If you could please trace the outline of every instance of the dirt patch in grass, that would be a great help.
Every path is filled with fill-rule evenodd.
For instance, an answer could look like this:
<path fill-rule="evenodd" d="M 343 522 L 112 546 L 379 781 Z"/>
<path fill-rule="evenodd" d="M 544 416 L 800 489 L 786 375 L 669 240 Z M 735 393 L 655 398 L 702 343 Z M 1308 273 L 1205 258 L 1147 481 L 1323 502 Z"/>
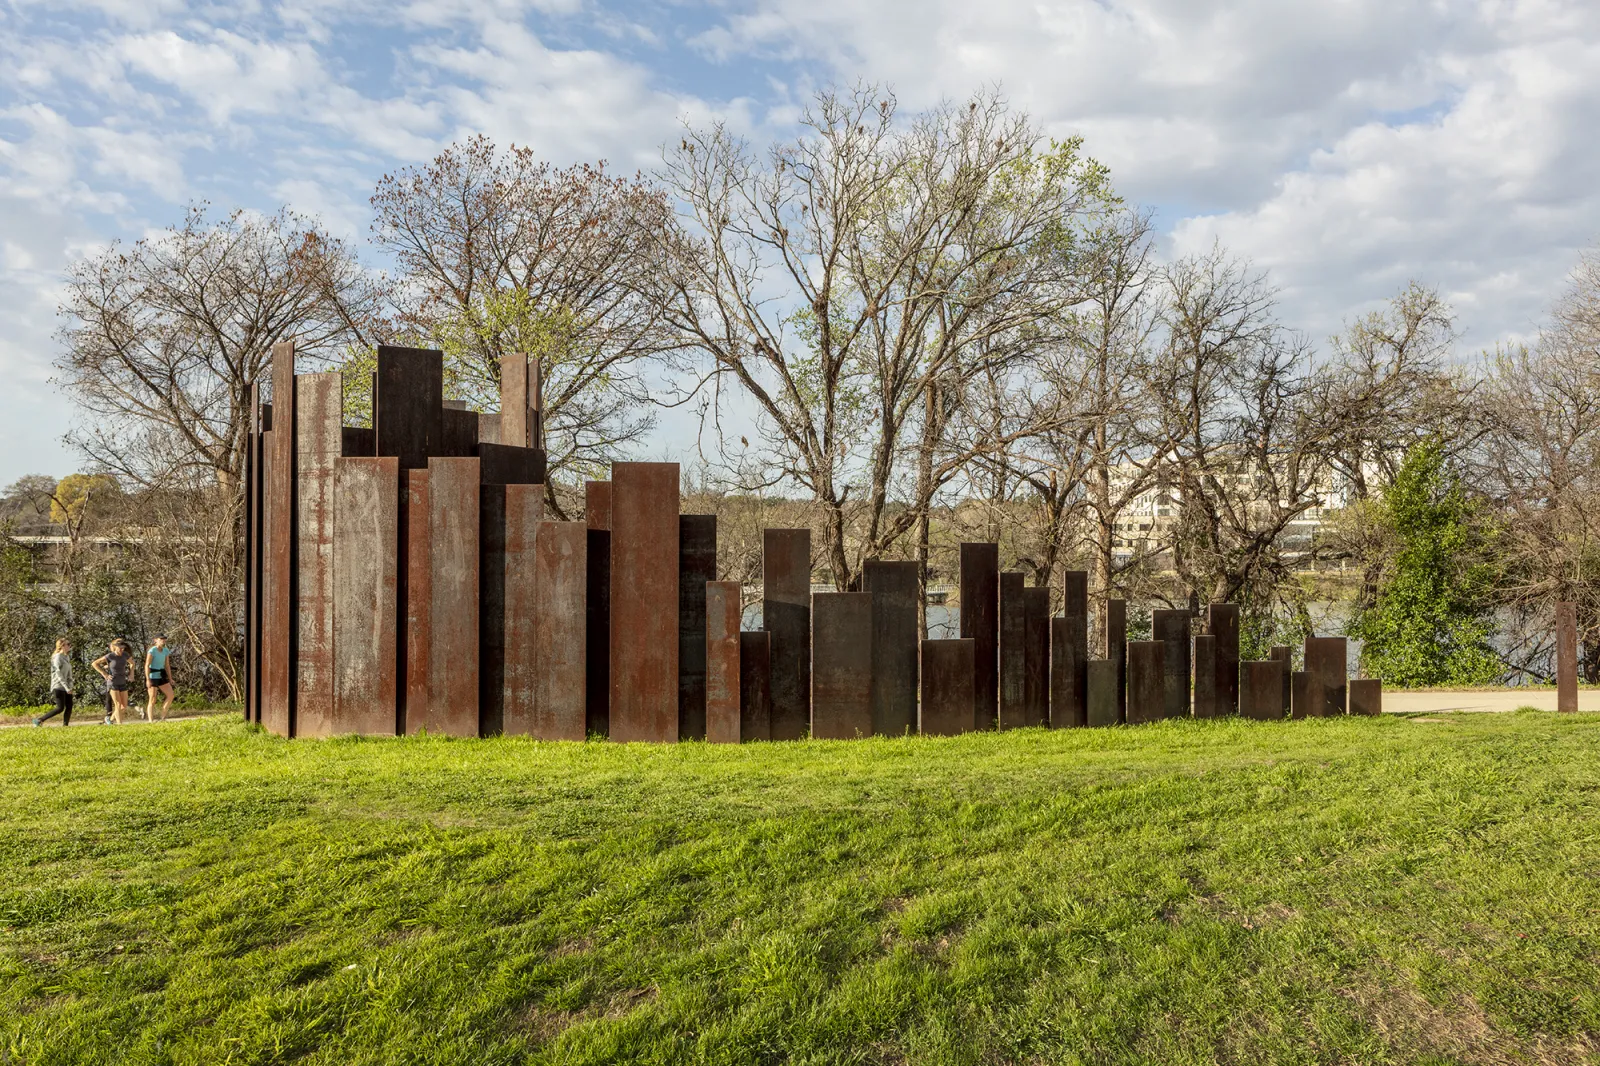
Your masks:
<path fill-rule="evenodd" d="M 1558 1039 L 1542 1035 L 1528 1040 L 1497 1028 L 1478 1003 L 1466 995 L 1457 995 L 1444 1005 L 1435 1005 L 1413 989 L 1400 986 L 1360 986 L 1341 993 L 1356 1002 L 1366 1018 L 1394 1051 L 1407 1054 L 1427 1053 L 1478 1066 L 1580 1066 L 1593 1061 L 1600 1048 L 1600 1039 L 1593 1033 Z"/>

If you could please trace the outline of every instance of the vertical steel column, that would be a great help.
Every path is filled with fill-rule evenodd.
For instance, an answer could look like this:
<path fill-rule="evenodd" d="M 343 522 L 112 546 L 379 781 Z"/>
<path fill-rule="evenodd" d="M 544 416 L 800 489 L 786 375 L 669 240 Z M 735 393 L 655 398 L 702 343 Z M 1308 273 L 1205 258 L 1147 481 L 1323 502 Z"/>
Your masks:
<path fill-rule="evenodd" d="M 1244 661 L 1240 663 L 1240 714 L 1246 718 L 1256 720 L 1283 720 L 1288 710 L 1283 695 L 1285 673 L 1288 663 L 1280 658 L 1260 661 Z"/>
<path fill-rule="evenodd" d="M 915 561 L 899 562 L 868 560 L 864 566 L 862 588 L 873 596 L 873 652 L 874 656 L 873 711 L 873 731 L 874 735 L 899 736 L 916 730 L 917 716 L 918 662 L 919 635 L 917 628 L 918 565 Z"/>
<path fill-rule="evenodd" d="M 1290 718 L 1295 719 L 1303 719 L 1320 714 L 1323 703 L 1320 699 L 1313 700 L 1311 693 L 1310 677 L 1307 671 L 1291 671 L 1290 676 Z"/>
<path fill-rule="evenodd" d="M 1131 724 L 1140 724 L 1158 721 L 1168 716 L 1166 667 L 1168 655 L 1168 642 L 1159 640 L 1149 641 L 1131 641 L 1127 643 L 1127 667 L 1126 720 Z"/>
<path fill-rule="evenodd" d="M 1164 663 L 1165 718 L 1189 717 L 1190 713 L 1190 613 L 1186 610 L 1153 610 L 1152 615 L 1153 638 L 1165 644 Z"/>
<path fill-rule="evenodd" d="M 934 736 L 951 736 L 972 731 L 974 726 L 975 676 L 975 640 L 971 638 L 933 640 L 925 639 L 921 642 L 921 664 L 919 722 L 919 733 Z"/>
<path fill-rule="evenodd" d="M 812 695 L 811 736 L 816 739 L 849 739 L 872 734 L 872 688 L 873 666 L 872 626 L 872 594 L 864 592 L 815 593 L 812 605 Z"/>
<path fill-rule="evenodd" d="M 715 515 L 679 515 L 678 626 L 678 726 L 680 739 L 706 739 L 707 636 L 707 583 L 716 580 L 717 546 L 717 520 Z"/>
<path fill-rule="evenodd" d="M 1351 679 L 1348 683 L 1349 714 L 1359 716 L 1377 716 L 1382 714 L 1382 696 L 1381 681 L 1377 679 Z"/>
<path fill-rule="evenodd" d="M 534 484 L 512 484 L 499 487 L 486 485 L 484 492 L 501 491 L 504 499 L 500 595 L 497 685 L 501 728 L 506 735 L 538 736 L 537 686 L 545 666 L 538 653 L 537 625 L 545 606 L 540 581 L 539 538 L 544 515 L 543 486 Z M 483 610 L 485 627 L 491 623 L 491 609 L 486 605 Z M 486 570 L 490 567 L 486 542 L 484 565 Z M 487 673 L 489 663 L 480 666 Z"/>
<path fill-rule="evenodd" d="M 1575 602 L 1561 602 L 1556 605 L 1556 658 L 1557 708 L 1559 713 L 1575 713 L 1578 709 L 1578 690 L 1577 686 L 1578 660 L 1576 606 Z"/>
<path fill-rule="evenodd" d="M 479 736 L 497 736 L 505 731 L 506 654 L 508 617 L 507 602 L 507 486 L 503 483 L 482 483 L 479 490 L 478 553 L 478 581 L 479 641 L 477 650 Z M 480 463 L 480 479 L 484 472 Z"/>
<path fill-rule="evenodd" d="M 771 734 L 773 740 L 798 739 L 809 727 L 811 698 L 810 597 L 810 529 L 764 529 L 763 534 L 763 629 L 770 634 Z"/>
<path fill-rule="evenodd" d="M 1237 713 L 1239 687 L 1239 633 L 1240 617 L 1238 604 L 1215 603 L 1208 606 L 1207 632 L 1217 638 L 1216 671 L 1217 714 L 1228 715 Z"/>
<path fill-rule="evenodd" d="M 610 525 L 611 509 L 610 482 L 589 481 L 585 484 L 587 536 L 586 659 L 586 714 L 588 732 L 602 736 L 609 735 L 610 662 L 610 572 L 611 540 Z"/>
<path fill-rule="evenodd" d="M 1309 637 L 1305 643 L 1305 659 L 1313 708 L 1310 713 L 1315 716 L 1341 716 L 1347 714 L 1347 682 L 1348 676 L 1347 637 Z"/>
<path fill-rule="evenodd" d="M 1206 633 L 1193 635 L 1193 713 L 1195 718 L 1214 718 L 1221 714 L 1218 685 L 1217 660 L 1219 655 L 1218 640 L 1215 634 Z"/>
<path fill-rule="evenodd" d="M 678 664 L 679 468 L 677 463 L 613 463 L 610 622 L 610 739 L 617 741 L 677 742 L 678 738 Z"/>
<path fill-rule="evenodd" d="M 338 731 L 334 716 L 334 516 L 335 466 L 341 452 L 342 380 L 339 373 L 300 374 L 296 381 L 296 440 L 298 565 L 296 684 L 295 735 L 325 737 Z"/>
<path fill-rule="evenodd" d="M 1272 646 L 1269 653 L 1271 660 L 1281 661 L 1283 665 L 1281 673 L 1283 715 L 1289 714 L 1292 702 L 1291 692 L 1293 668 L 1292 657 L 1292 648 L 1288 646 Z"/>
<path fill-rule="evenodd" d="M 1052 620 L 1051 691 L 1051 721 L 1054 726 L 1074 727 L 1088 723 L 1088 611 L 1087 572 L 1069 571 L 1064 574 L 1063 615 Z M 1125 623 L 1115 627 L 1120 638 L 1125 638 Z M 1121 655 L 1107 655 L 1108 661 L 1121 664 Z M 1103 626 L 1109 633 L 1113 627 L 1109 618 Z M 1120 694 L 1120 685 L 1114 687 L 1113 698 Z M 1123 601 L 1112 601 L 1120 606 Z"/>
<path fill-rule="evenodd" d="M 399 730 L 407 735 L 425 728 L 438 731 L 430 722 L 429 660 L 432 643 L 431 550 L 431 511 L 428 468 L 414 468 L 403 472 L 405 483 L 404 529 L 401 572 L 404 579 L 402 602 L 405 620 L 400 669 L 402 705 L 398 718 Z"/>
<path fill-rule="evenodd" d="M 739 632 L 739 728 L 741 741 L 771 740 L 770 633 L 762 632 Z"/>
<path fill-rule="evenodd" d="M 333 577 L 334 687 L 333 732 L 395 736 L 399 682 L 395 670 L 399 623 L 398 580 L 399 470 L 397 457 L 341 458 L 336 461 L 333 534 Z"/>
<path fill-rule="evenodd" d="M 532 734 L 542 739 L 582 741 L 586 735 L 586 676 L 585 647 L 587 566 L 586 562 L 588 529 L 585 523 L 540 521 L 535 544 L 537 605 L 533 617 L 533 660 L 535 664 L 535 722 Z"/>
<path fill-rule="evenodd" d="M 428 483 L 429 521 L 430 643 L 428 649 L 428 697 L 425 718 L 428 731 L 458 737 L 480 736 L 480 551 L 481 479 L 478 459 L 467 457 L 437 457 L 430 460 Z"/>
<path fill-rule="evenodd" d="M 705 587 L 706 627 L 705 649 L 706 671 L 706 739 L 713 743 L 739 743 L 741 738 L 740 701 L 741 585 L 736 581 L 709 581 Z"/>
<path fill-rule="evenodd" d="M 1107 599 L 1102 606 L 1102 630 L 1105 636 L 1105 657 L 1117 663 L 1117 700 L 1119 720 L 1126 720 L 1127 658 L 1126 601 L 1121 599 Z"/>
<path fill-rule="evenodd" d="M 999 684 L 998 663 L 999 621 L 998 617 L 999 561 L 998 544 L 965 542 L 960 545 L 959 567 L 960 601 L 959 613 L 961 638 L 974 640 L 974 729 L 985 730 L 995 728 L 998 711 Z"/>
<path fill-rule="evenodd" d="M 1120 723 L 1118 700 L 1120 693 L 1117 661 L 1107 659 L 1093 659 L 1086 662 L 1086 724 L 1091 727 L 1114 726 Z"/>
<path fill-rule="evenodd" d="M 278 342 L 272 349 L 273 414 L 271 431 L 264 443 L 264 525 L 262 577 L 262 698 L 261 721 L 264 728 L 280 736 L 294 735 L 294 653 L 298 628 L 295 618 L 297 544 L 295 428 L 296 410 L 295 348 L 293 342 Z"/>
<path fill-rule="evenodd" d="M 1024 703 L 1026 676 L 1026 621 L 1023 594 L 1025 587 L 1025 574 L 1008 570 L 999 574 L 998 611 L 998 667 L 999 705 L 998 724 L 1001 729 L 1017 728 L 1026 724 Z"/>
<path fill-rule="evenodd" d="M 1024 667 L 1023 722 L 1024 726 L 1040 726 L 1049 723 L 1051 661 L 1052 649 L 1050 588 L 1034 586 L 1023 589 L 1025 663 Z"/>
<path fill-rule="evenodd" d="M 251 383 L 245 498 L 245 666 L 244 721 L 260 721 L 261 574 L 262 542 L 262 508 L 263 416 L 260 383 Z"/>
<path fill-rule="evenodd" d="M 529 360 L 525 354 L 517 353 L 504 358 L 501 365 L 500 388 L 500 442 L 508 445 L 528 447 L 532 444 L 529 429 Z"/>
<path fill-rule="evenodd" d="M 444 444 L 443 423 L 443 357 L 440 351 L 380 345 L 377 351 L 377 368 L 374 378 L 374 426 L 377 456 L 398 456 L 402 470 L 426 467 L 430 457 L 441 455 Z"/>

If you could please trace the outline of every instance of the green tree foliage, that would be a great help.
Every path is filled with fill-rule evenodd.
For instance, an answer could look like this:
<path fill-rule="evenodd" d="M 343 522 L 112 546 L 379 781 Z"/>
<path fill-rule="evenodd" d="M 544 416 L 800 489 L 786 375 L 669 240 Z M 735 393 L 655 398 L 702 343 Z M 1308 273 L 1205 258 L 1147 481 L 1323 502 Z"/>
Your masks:
<path fill-rule="evenodd" d="M 1410 447 L 1394 481 L 1375 506 L 1377 523 L 1386 536 L 1388 557 L 1382 569 L 1375 605 L 1358 611 L 1346 632 L 1363 642 L 1362 661 L 1367 672 L 1391 685 L 1410 686 L 1485 684 L 1494 682 L 1502 670 L 1489 641 L 1494 629 L 1490 615 L 1495 573 L 1492 558 L 1493 531 L 1448 464 L 1442 443 L 1435 437 Z"/>

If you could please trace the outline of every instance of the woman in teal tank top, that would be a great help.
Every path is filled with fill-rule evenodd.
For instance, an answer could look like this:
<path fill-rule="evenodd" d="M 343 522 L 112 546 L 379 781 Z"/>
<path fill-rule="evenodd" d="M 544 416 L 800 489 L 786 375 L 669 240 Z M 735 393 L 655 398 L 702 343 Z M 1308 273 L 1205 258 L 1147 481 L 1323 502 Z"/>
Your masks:
<path fill-rule="evenodd" d="M 155 721 L 155 706 L 158 693 L 165 697 L 161 710 L 161 719 L 165 721 L 175 696 L 169 664 L 169 659 L 173 649 L 169 648 L 164 635 L 158 635 L 153 646 L 147 650 L 145 663 L 148 699 L 145 717 L 151 721 Z"/>

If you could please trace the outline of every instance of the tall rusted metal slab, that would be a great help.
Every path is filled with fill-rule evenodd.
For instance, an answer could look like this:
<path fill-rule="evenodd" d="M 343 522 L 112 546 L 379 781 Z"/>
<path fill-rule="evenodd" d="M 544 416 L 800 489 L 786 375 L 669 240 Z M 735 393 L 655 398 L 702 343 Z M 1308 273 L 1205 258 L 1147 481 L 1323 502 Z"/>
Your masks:
<path fill-rule="evenodd" d="M 972 638 L 925 640 L 921 641 L 921 660 L 919 733 L 935 736 L 951 736 L 972 731 L 974 727 L 975 673 L 976 641 Z"/>
<path fill-rule="evenodd" d="M 1086 724 L 1092 727 L 1112 726 L 1120 723 L 1118 700 L 1120 692 L 1117 661 L 1107 659 L 1093 659 L 1086 662 Z"/>
<path fill-rule="evenodd" d="M 428 482 L 429 526 L 429 595 L 428 698 L 422 722 L 430 733 L 459 737 L 480 736 L 480 536 L 481 478 L 478 459 L 467 457 L 437 457 L 430 460 Z M 412 708 L 408 705 L 408 729 L 414 729 Z"/>
<path fill-rule="evenodd" d="M 1127 668 L 1126 721 L 1131 724 L 1143 724 L 1169 717 L 1166 674 L 1168 656 L 1167 641 L 1131 641 L 1127 643 Z"/>
<path fill-rule="evenodd" d="M 498 413 L 480 412 L 478 416 L 478 444 L 502 444 L 500 430 L 501 418 Z"/>
<path fill-rule="evenodd" d="M 535 663 L 535 711 L 532 735 L 541 739 L 582 741 L 586 735 L 585 603 L 587 578 L 587 527 L 585 523 L 541 521 L 538 526 L 536 553 L 537 605 L 533 615 L 533 659 Z"/>
<path fill-rule="evenodd" d="M 961 637 L 974 640 L 974 728 L 982 730 L 995 728 L 998 714 L 999 682 L 998 661 L 999 639 L 999 557 L 997 544 L 964 542 L 960 545 L 959 566 L 960 603 L 959 612 Z"/>
<path fill-rule="evenodd" d="M 245 569 L 244 592 L 245 620 L 244 705 L 243 718 L 248 722 L 260 720 L 261 565 L 263 532 L 262 515 L 262 444 L 262 409 L 260 384 L 254 382 L 250 387 L 250 409 L 246 459 L 244 531 L 245 541 Z"/>
<path fill-rule="evenodd" d="M 430 535 L 431 531 L 431 511 L 428 488 L 429 470 L 425 467 L 402 471 L 405 487 L 399 568 L 402 584 L 399 595 L 404 625 L 399 647 L 400 708 L 397 716 L 399 732 L 410 734 L 429 727 L 429 695 L 428 674 L 432 616 Z"/>
<path fill-rule="evenodd" d="M 1121 599 L 1106 599 L 1102 605 L 1102 633 L 1105 641 L 1104 656 L 1117 664 L 1117 698 L 1120 720 L 1126 720 L 1126 688 L 1127 684 L 1126 651 L 1127 638 L 1126 601 Z"/>
<path fill-rule="evenodd" d="M 479 736 L 497 736 L 505 731 L 504 708 L 508 612 L 507 607 L 507 505 L 505 484 L 484 484 L 480 486 L 478 563 L 479 595 L 478 694 Z M 484 472 L 480 463 L 480 479 Z"/>
<path fill-rule="evenodd" d="M 585 486 L 585 519 L 588 527 L 586 625 L 587 646 L 586 677 L 587 726 L 590 733 L 602 736 L 609 735 L 610 661 L 610 544 L 611 486 L 609 482 L 588 481 Z"/>
<path fill-rule="evenodd" d="M 716 581 L 717 545 L 717 521 L 715 515 L 679 515 L 678 712 L 680 739 L 706 739 L 707 636 L 706 583 Z"/>
<path fill-rule="evenodd" d="M 811 736 L 816 739 L 849 739 L 872 735 L 872 681 L 873 675 L 872 594 L 864 592 L 827 592 L 813 595 L 812 622 Z"/>
<path fill-rule="evenodd" d="M 480 461 L 481 476 L 485 484 L 543 484 L 543 471 L 539 454 L 534 449 L 489 443 L 480 443 L 475 446 Z"/>
<path fill-rule="evenodd" d="M 896 736 L 916 731 L 919 636 L 917 626 L 918 566 L 915 561 L 867 560 L 863 570 L 863 589 L 873 596 L 873 645 L 874 667 L 873 702 L 873 731 L 875 735 Z"/>
<path fill-rule="evenodd" d="M 481 530 L 484 601 L 481 607 L 486 649 L 480 668 L 482 696 L 485 706 L 496 705 L 500 731 L 507 735 L 538 736 L 537 688 L 546 665 L 539 653 L 536 626 L 545 607 L 540 579 L 539 539 L 544 512 L 543 486 L 532 484 L 484 485 L 484 522 L 493 516 L 500 522 L 499 532 Z M 492 724 L 496 714 L 486 712 L 480 716 Z"/>
<path fill-rule="evenodd" d="M 1023 721 L 1024 726 L 1040 726 L 1048 723 L 1050 712 L 1050 682 L 1052 649 L 1050 588 L 1033 586 L 1023 590 L 1025 659 L 1024 666 Z"/>
<path fill-rule="evenodd" d="M 1018 728 L 1026 725 L 1024 704 L 1026 675 L 1026 622 L 1023 595 L 1025 588 L 1025 574 L 1009 570 L 999 574 L 998 625 L 999 642 L 998 655 L 999 701 L 998 726 L 1002 729 Z"/>
<path fill-rule="evenodd" d="M 1309 637 L 1305 643 L 1305 662 L 1312 703 L 1310 713 L 1315 716 L 1341 716 L 1347 713 L 1347 680 L 1348 674 L 1347 637 Z"/>
<path fill-rule="evenodd" d="M 1349 679 L 1348 686 L 1348 713 L 1353 716 L 1377 716 L 1382 714 L 1382 696 L 1381 679 Z"/>
<path fill-rule="evenodd" d="M 771 740 L 770 634 L 764 631 L 739 633 L 739 729 L 741 741 Z"/>
<path fill-rule="evenodd" d="M 1310 676 L 1307 671 L 1291 671 L 1290 676 L 1290 717 L 1294 719 L 1304 719 L 1315 715 L 1323 707 L 1320 699 L 1313 701 L 1311 693 Z"/>
<path fill-rule="evenodd" d="M 1208 633 L 1193 635 L 1193 674 L 1192 691 L 1193 715 L 1197 718 L 1214 718 L 1222 714 L 1217 683 L 1216 660 L 1219 654 L 1217 636 Z"/>
<path fill-rule="evenodd" d="M 333 603 L 334 659 L 334 734 L 395 735 L 399 681 L 395 670 L 399 624 L 398 582 L 399 470 L 396 457 L 370 458 L 340 458 L 336 465 L 334 501 Z"/>
<path fill-rule="evenodd" d="M 442 455 L 448 457 L 465 457 L 475 455 L 478 444 L 479 429 L 477 412 L 467 409 L 465 401 L 445 401 L 441 414 L 442 442 L 439 450 Z"/>
<path fill-rule="evenodd" d="M 340 453 L 342 457 L 368 457 L 376 455 L 375 431 L 369 427 L 342 426 L 341 431 L 341 449 Z"/>
<path fill-rule="evenodd" d="M 1269 653 L 1270 659 L 1284 663 L 1281 674 L 1282 690 L 1282 705 L 1286 715 L 1291 705 L 1291 691 L 1293 668 L 1292 648 L 1288 646 L 1271 646 Z"/>
<path fill-rule="evenodd" d="M 741 739 L 740 706 L 740 653 L 741 587 L 738 581 L 710 581 L 705 585 L 706 619 L 705 658 L 706 662 L 706 739 L 712 743 L 739 743 Z"/>
<path fill-rule="evenodd" d="M 1576 604 L 1572 602 L 1561 602 L 1556 605 L 1556 658 L 1557 708 L 1559 713 L 1576 713 L 1578 709 L 1578 658 Z"/>
<path fill-rule="evenodd" d="M 501 424 L 501 443 L 522 446 L 535 446 L 530 415 L 533 399 L 530 387 L 530 361 L 526 355 L 518 353 L 503 360 L 500 374 Z"/>
<path fill-rule="evenodd" d="M 1153 638 L 1165 644 L 1164 672 L 1165 709 L 1164 716 L 1170 718 L 1188 717 L 1190 713 L 1190 688 L 1191 668 L 1190 645 L 1190 613 L 1186 610 L 1158 610 L 1152 612 Z"/>
<path fill-rule="evenodd" d="M 1239 666 L 1240 714 L 1246 718 L 1256 720 L 1283 720 L 1288 710 L 1283 694 L 1287 662 L 1278 658 L 1260 661 L 1242 661 Z"/>
<path fill-rule="evenodd" d="M 296 736 L 325 737 L 337 732 L 334 714 L 334 557 L 335 467 L 341 452 L 342 379 L 339 373 L 300 374 L 296 381 L 296 510 L 298 541 L 296 616 L 298 627 L 296 656 Z"/>
<path fill-rule="evenodd" d="M 374 423 L 376 455 L 399 457 L 402 470 L 425 467 L 430 456 L 440 455 L 443 447 L 443 355 L 440 351 L 380 345 L 377 351 L 377 368 L 374 378 Z"/>
<path fill-rule="evenodd" d="M 272 427 L 263 442 L 263 495 L 262 662 L 261 725 L 281 737 L 294 735 L 294 656 L 298 628 L 295 621 L 296 567 L 297 556 L 295 427 L 296 411 L 295 347 L 291 341 L 273 345 L 271 375 L 273 388 Z"/>
<path fill-rule="evenodd" d="M 1074 728 L 1088 722 L 1088 610 L 1087 573 L 1083 571 L 1067 571 L 1064 576 L 1063 615 L 1052 620 L 1051 690 L 1051 723 Z M 1116 623 L 1119 654 L 1106 656 L 1121 669 L 1125 618 L 1121 613 L 1122 601 L 1110 601 L 1118 607 L 1118 618 L 1107 620 Z M 1113 694 L 1120 704 L 1121 685 L 1117 685 Z M 1110 624 L 1103 626 L 1109 632 L 1114 628 Z"/>
<path fill-rule="evenodd" d="M 678 666 L 679 468 L 677 463 L 613 463 L 612 472 L 609 731 L 612 741 L 676 742 L 678 738 Z"/>
<path fill-rule="evenodd" d="M 763 629 L 770 634 L 771 736 L 775 741 L 801 738 L 809 727 L 811 694 L 810 529 L 764 529 L 763 534 Z"/>
<path fill-rule="evenodd" d="M 1239 674 L 1239 633 L 1240 617 L 1238 604 L 1215 603 L 1208 606 L 1207 632 L 1216 638 L 1215 685 L 1218 715 L 1237 714 Z"/>

